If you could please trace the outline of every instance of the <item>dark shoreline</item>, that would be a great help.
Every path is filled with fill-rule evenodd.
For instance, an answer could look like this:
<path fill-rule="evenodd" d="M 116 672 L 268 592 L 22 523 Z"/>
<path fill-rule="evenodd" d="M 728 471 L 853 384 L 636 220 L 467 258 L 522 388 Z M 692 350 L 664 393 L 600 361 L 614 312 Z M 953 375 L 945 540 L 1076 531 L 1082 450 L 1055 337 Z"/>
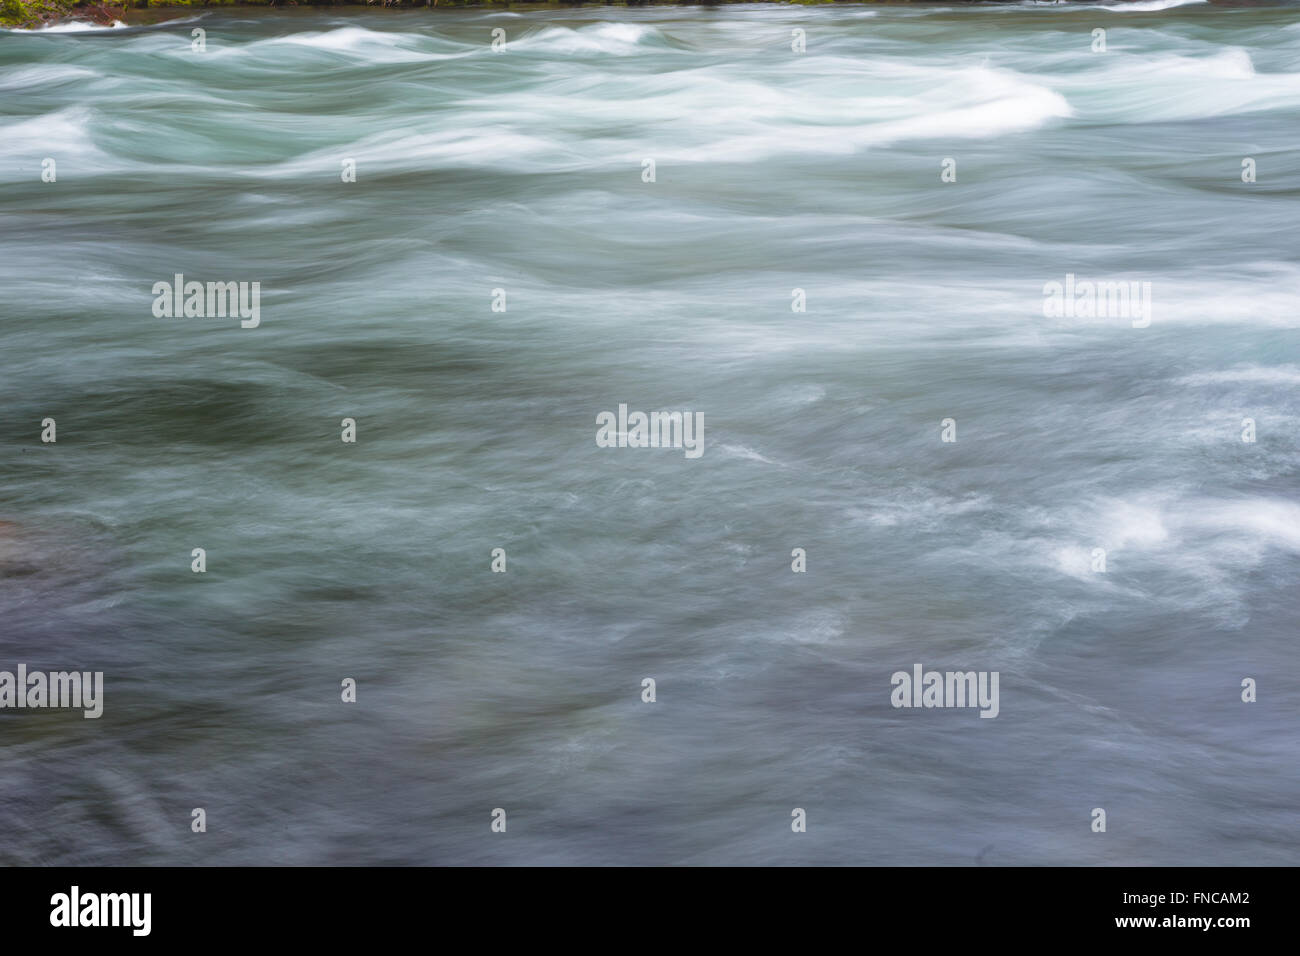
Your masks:
<path fill-rule="evenodd" d="M 633 8 L 638 7 L 713 6 L 754 4 L 798 6 L 853 5 L 898 5 L 921 6 L 942 4 L 945 0 L 263 0 L 234 0 L 132 0 L 122 3 L 106 2 L 102 0 L 0 0 L 0 27 L 31 27 L 73 21 L 89 21 L 109 26 L 116 19 L 132 25 L 147 25 L 215 10 L 285 12 L 339 7 L 388 11 L 402 11 L 452 9 L 476 9 L 512 11 L 539 11 L 570 8 L 601 7 Z M 960 4 L 995 3 L 999 0 L 947 0 Z"/>
<path fill-rule="evenodd" d="M 92 22 L 110 26 L 115 19 L 131 25 L 149 25 L 218 10 L 245 12 L 268 12 L 317 11 L 328 8 L 359 10 L 410 12 L 415 10 L 474 9 L 530 12 L 598 7 L 634 8 L 641 7 L 717 7 L 752 4 L 798 6 L 934 6 L 1015 5 L 1019 0 L 261 0 L 132 0 L 123 4 L 98 0 L 0 0 L 0 27 L 33 27 L 71 21 Z M 1256 0 L 1207 0 L 1211 6 L 1270 6 L 1278 4 Z M 1136 2 L 1140 0 L 1068 0 L 1072 3 Z"/>

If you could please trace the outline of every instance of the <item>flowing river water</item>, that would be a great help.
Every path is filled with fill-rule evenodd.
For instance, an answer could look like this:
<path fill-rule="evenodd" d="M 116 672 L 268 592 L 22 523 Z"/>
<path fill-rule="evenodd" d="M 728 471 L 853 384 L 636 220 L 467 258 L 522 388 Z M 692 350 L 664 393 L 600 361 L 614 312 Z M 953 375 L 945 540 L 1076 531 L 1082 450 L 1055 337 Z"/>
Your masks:
<path fill-rule="evenodd" d="M 103 671 L 103 716 L 56 709 L 0 711 L 0 859 L 7 863 L 1292 864 L 1299 863 L 1300 373 L 1300 8 L 1138 4 L 238 11 L 125 29 L 0 34 L 0 669 Z M 1000 674 L 998 711 L 893 707 L 891 675 L 915 667 Z M 703 450 L 597 446 L 597 415 L 620 408 L 700 413 Z M 173 278 L 259 284 L 256 328 L 230 316 L 167 315 Z M 1051 283 L 1124 282 L 1133 315 L 1051 307 Z"/>

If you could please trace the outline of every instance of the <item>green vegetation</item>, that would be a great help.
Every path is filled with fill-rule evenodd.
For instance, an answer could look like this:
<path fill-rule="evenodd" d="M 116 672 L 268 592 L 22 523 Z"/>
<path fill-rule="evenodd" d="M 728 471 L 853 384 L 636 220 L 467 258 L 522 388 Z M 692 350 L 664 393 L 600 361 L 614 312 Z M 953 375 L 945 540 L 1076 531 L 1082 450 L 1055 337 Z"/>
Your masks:
<path fill-rule="evenodd" d="M 38 26 L 42 23 L 58 20 L 69 16 L 73 5 L 72 0 L 0 0 L 0 26 L 9 27 L 23 27 L 28 28 Z"/>

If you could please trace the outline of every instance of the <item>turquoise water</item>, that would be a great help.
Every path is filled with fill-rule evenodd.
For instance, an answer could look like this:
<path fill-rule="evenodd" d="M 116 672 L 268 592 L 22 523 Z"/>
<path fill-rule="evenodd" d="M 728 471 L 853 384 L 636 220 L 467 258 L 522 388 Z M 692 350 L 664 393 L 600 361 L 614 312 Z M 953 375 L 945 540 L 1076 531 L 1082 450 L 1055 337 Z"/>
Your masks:
<path fill-rule="evenodd" d="M 65 710 L 0 712 L 0 858 L 9 863 L 1294 864 L 1300 861 L 1296 666 L 1300 279 L 1300 18 L 1295 7 L 1119 6 L 799 7 L 217 13 L 151 28 L 0 36 L 0 637 L 3 668 L 103 670 L 102 718 Z M 893 708 L 890 677 L 914 666 L 1000 673 L 1000 713 Z M 700 412 L 704 452 L 596 446 L 596 416 L 619 408 Z M 228 317 L 155 317 L 153 287 L 181 273 L 187 280 L 261 283 L 258 327 Z M 1044 286 L 1067 279 L 1150 283 L 1150 318 L 1046 314 Z M 791 809 L 807 810 L 807 833 L 791 832 Z"/>

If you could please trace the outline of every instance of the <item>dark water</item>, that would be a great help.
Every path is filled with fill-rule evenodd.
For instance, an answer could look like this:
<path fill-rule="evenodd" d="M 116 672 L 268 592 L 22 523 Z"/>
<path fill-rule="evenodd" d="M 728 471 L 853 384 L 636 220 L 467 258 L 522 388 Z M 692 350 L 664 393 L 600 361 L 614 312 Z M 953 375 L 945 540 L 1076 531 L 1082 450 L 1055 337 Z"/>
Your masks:
<path fill-rule="evenodd" d="M 10 863 L 484 863 L 1293 864 L 1300 862 L 1298 744 L 1300 265 L 1300 20 L 1296 8 L 1132 7 L 783 7 L 220 14 L 149 29 L 0 36 L 0 636 L 3 668 L 103 670 L 104 717 L 64 710 L 0 712 L 0 859 Z M 892 708 L 890 675 L 914 666 L 1000 673 L 1000 711 Z M 705 451 L 596 447 L 596 415 L 619 406 L 702 412 Z M 261 282 L 259 327 L 226 318 L 154 317 L 152 287 L 178 273 L 202 281 Z M 1043 288 L 1064 278 L 1151 283 L 1151 320 L 1045 315 Z M 507 833 L 490 832 L 492 809 L 508 811 Z M 1258 703 L 1240 701 L 1245 677 L 1258 680 Z M 492 548 L 506 549 L 507 573 L 490 571 Z M 792 549 L 806 549 L 808 572 L 791 573 Z"/>

